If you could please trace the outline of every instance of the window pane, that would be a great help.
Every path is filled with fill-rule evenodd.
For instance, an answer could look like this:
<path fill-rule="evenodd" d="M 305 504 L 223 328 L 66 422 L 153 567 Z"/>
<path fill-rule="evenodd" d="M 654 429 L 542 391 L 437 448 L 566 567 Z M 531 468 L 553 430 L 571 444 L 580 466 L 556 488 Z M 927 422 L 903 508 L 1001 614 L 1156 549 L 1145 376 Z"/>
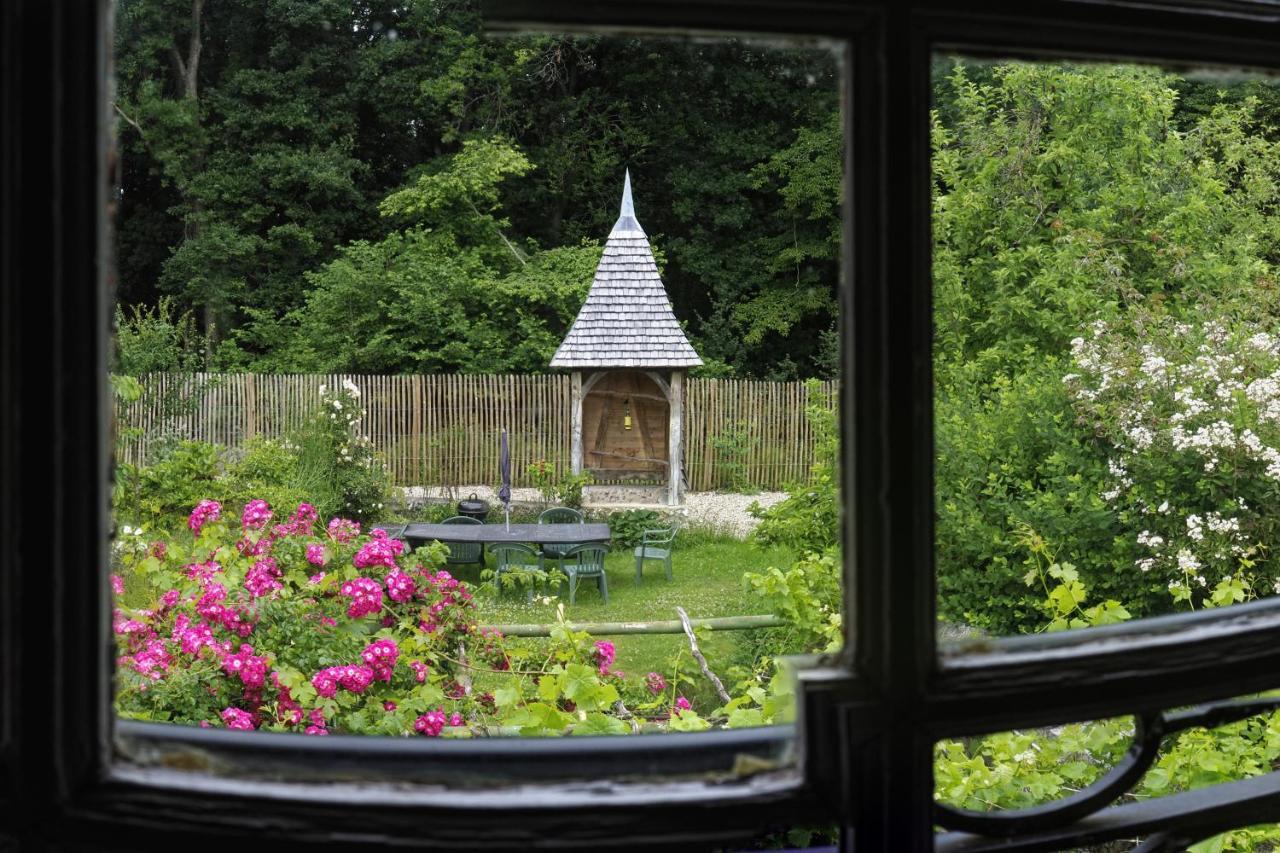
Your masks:
<path fill-rule="evenodd" d="M 1132 718 L 1117 718 L 1038 729 L 1003 732 L 976 737 L 945 740 L 935 744 L 934 769 L 937 802 L 965 812 L 996 812 L 1023 809 L 1063 800 L 1102 779 L 1123 759 L 1136 735 Z"/>
<path fill-rule="evenodd" d="M 618 734 L 750 727 L 791 721 L 789 673 L 779 656 L 836 649 L 841 634 L 836 424 L 842 161 L 838 54 L 829 44 L 545 35 L 487 38 L 474 12 L 436 5 L 324 7 L 288 15 L 252 4 L 190 8 L 139 0 L 123 4 L 117 22 L 115 114 L 123 174 L 117 232 L 119 302 L 113 383 L 119 398 L 113 572 L 118 650 L 116 709 L 121 718 L 300 733 L 447 736 Z"/>
<path fill-rule="evenodd" d="M 941 56 L 935 60 L 933 134 L 938 607 L 948 636 L 1019 633 L 1082 627 L 1164 613 L 1221 606 L 1274 594 L 1280 585 L 1274 560 L 1280 451 L 1276 407 L 1280 346 L 1275 280 L 1280 87 L 1264 77 L 1111 64 L 992 62 Z"/>
<path fill-rule="evenodd" d="M 987 835 L 1005 835 L 1063 826 L 1094 812 L 1258 776 L 1271 771 L 1275 752 L 1276 698 L 1274 694 L 1175 710 L 1138 718 L 1118 718 L 1066 724 L 1047 729 L 1013 731 L 940 741 L 935 747 L 934 766 L 937 802 L 943 807 L 938 821 L 944 828 Z M 1250 849 L 1276 840 L 1275 829 L 1270 826 L 1229 831 L 1218 843 L 1228 849 Z"/>

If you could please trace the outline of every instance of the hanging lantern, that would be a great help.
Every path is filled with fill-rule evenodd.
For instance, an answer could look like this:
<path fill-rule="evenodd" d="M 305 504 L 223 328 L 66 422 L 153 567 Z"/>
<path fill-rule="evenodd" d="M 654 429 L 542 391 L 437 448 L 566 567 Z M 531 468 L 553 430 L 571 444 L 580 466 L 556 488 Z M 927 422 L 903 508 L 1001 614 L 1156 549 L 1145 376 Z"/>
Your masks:
<path fill-rule="evenodd" d="M 624 413 L 623 424 L 624 430 L 632 430 L 632 418 L 630 408 L 629 398 L 624 398 Z"/>

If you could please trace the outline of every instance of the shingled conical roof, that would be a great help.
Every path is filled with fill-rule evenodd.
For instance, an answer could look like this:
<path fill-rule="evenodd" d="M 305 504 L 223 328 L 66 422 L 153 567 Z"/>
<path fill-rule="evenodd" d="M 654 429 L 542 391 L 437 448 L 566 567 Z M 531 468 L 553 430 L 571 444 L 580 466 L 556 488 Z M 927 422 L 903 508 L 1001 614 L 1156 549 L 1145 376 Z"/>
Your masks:
<path fill-rule="evenodd" d="M 645 233 L 635 218 L 628 170 L 625 180 L 620 215 L 609 236 L 584 305 L 550 363 L 552 367 L 583 369 L 623 367 L 644 368 L 699 366 L 702 361 L 692 347 L 676 319 L 660 277 Z"/>

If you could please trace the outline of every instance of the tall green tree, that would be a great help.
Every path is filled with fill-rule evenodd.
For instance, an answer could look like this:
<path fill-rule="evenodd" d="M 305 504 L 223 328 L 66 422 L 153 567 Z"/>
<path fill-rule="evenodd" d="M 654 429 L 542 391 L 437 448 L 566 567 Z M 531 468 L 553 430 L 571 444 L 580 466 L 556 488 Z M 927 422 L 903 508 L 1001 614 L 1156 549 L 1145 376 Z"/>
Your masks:
<path fill-rule="evenodd" d="M 505 141 L 472 139 L 436 171 L 427 172 L 381 203 L 383 215 L 402 226 L 378 242 L 358 241 L 343 248 L 336 259 L 308 276 L 311 287 L 305 306 L 294 314 L 297 324 L 292 343 L 281 355 L 287 364 L 320 371 L 397 372 L 542 372 L 584 299 L 601 251 L 596 243 L 545 250 L 518 247 L 505 232 L 511 225 L 499 209 L 499 186 L 505 179 L 527 173 L 533 166 L 522 153 Z"/>

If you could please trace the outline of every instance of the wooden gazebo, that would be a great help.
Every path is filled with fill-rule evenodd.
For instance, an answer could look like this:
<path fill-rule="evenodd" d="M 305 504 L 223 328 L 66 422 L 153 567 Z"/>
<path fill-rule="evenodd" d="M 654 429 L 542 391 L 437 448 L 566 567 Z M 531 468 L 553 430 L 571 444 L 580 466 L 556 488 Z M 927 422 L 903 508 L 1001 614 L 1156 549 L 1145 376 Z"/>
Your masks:
<path fill-rule="evenodd" d="M 572 421 L 571 454 L 573 473 L 589 470 L 600 483 L 665 485 L 667 504 L 680 504 L 682 483 L 684 381 L 687 368 L 703 364 L 676 320 L 645 233 L 635 217 L 628 171 L 625 179 L 620 215 L 609 236 L 584 305 L 550 363 L 552 367 L 572 369 L 571 388 Z"/>

